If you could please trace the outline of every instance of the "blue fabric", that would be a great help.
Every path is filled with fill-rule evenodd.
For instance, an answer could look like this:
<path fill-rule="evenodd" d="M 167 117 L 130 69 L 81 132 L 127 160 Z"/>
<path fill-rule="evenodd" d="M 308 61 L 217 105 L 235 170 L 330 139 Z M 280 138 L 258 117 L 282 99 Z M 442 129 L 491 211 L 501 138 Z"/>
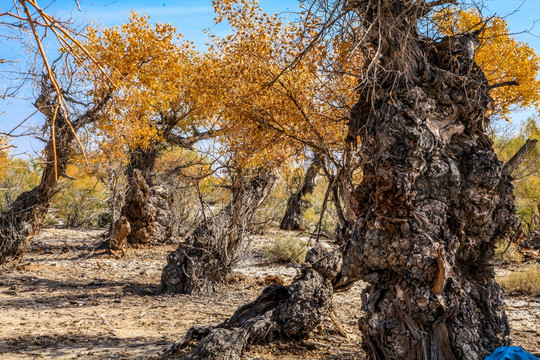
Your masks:
<path fill-rule="evenodd" d="M 489 356 L 484 359 L 487 360 L 540 360 L 540 359 L 527 352 L 520 347 L 516 347 L 514 346 L 510 347 L 501 347 L 497 349 Z"/>

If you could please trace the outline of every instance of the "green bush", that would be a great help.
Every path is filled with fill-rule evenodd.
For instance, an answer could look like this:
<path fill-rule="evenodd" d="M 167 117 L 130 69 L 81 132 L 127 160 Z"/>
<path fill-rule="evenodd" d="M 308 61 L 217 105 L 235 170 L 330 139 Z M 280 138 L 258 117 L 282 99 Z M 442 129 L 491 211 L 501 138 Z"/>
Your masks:
<path fill-rule="evenodd" d="M 284 263 L 295 262 L 300 263 L 304 262 L 306 254 L 309 248 L 308 243 L 294 236 L 287 236 L 284 238 L 274 238 L 274 243 L 264 248 L 264 253 L 269 263 Z"/>

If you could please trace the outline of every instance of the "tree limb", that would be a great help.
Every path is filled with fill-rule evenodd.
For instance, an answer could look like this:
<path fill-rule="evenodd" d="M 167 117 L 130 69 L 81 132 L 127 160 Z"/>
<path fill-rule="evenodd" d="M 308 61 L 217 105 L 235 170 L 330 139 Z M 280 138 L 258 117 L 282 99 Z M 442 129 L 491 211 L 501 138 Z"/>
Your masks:
<path fill-rule="evenodd" d="M 491 85 L 488 88 L 488 90 L 492 90 L 498 88 L 506 86 L 517 86 L 520 84 L 516 81 L 508 81 L 500 83 Z"/>
<path fill-rule="evenodd" d="M 528 154 L 533 150 L 535 146 L 538 141 L 529 139 L 526 142 L 508 162 L 504 165 L 503 169 L 503 173 L 504 173 L 510 176 L 521 164 L 525 159 Z"/>
<path fill-rule="evenodd" d="M 457 0 L 436 0 L 434 1 L 428 2 L 426 5 L 429 7 L 434 7 L 443 5 L 448 4 L 457 5 Z"/>
<path fill-rule="evenodd" d="M 200 141 L 209 139 L 220 134 L 221 130 L 210 130 L 195 134 L 189 137 L 184 137 L 174 134 L 169 134 L 167 137 L 167 141 L 171 143 L 180 147 L 188 149 L 192 149 L 193 145 Z"/>

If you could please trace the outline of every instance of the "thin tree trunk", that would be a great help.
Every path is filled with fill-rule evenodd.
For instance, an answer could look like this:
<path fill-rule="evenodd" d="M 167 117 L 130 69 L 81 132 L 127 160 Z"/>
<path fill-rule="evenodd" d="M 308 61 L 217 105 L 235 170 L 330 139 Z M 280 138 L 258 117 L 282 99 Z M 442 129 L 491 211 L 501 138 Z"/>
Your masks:
<path fill-rule="evenodd" d="M 42 81 L 42 91 L 35 104 L 36 108 L 44 114 L 47 120 L 46 129 L 51 129 L 54 117 L 54 129 L 44 149 L 45 161 L 40 183 L 33 189 L 23 193 L 3 211 L 0 217 L 0 269 L 7 270 L 12 269 L 21 259 L 29 247 L 31 239 L 39 232 L 47 214 L 51 201 L 59 189 L 59 178 L 65 174 L 72 152 L 72 148 L 75 138 L 74 131 L 95 119 L 95 115 L 110 98 L 106 97 L 102 102 L 75 119 L 71 119 L 71 128 L 62 112 L 58 108 L 57 101 L 53 96 L 53 92 L 45 76 Z"/>
<path fill-rule="evenodd" d="M 232 189 L 232 201 L 215 215 L 204 219 L 178 248 L 168 256 L 168 264 L 163 270 L 161 282 L 163 291 L 186 294 L 205 293 L 215 292 L 221 288 L 234 265 L 244 253 L 247 245 L 246 240 L 246 235 L 249 231 L 250 222 L 256 211 L 272 191 L 277 183 L 278 177 L 272 172 L 264 170 L 254 175 L 248 176 L 238 176 Z"/>
<path fill-rule="evenodd" d="M 303 216 L 310 204 L 306 197 L 307 196 L 312 194 L 316 185 L 315 181 L 322 164 L 321 162 L 320 155 L 316 154 L 315 155 L 305 175 L 302 187 L 299 191 L 295 193 L 288 199 L 286 212 L 280 224 L 280 229 L 285 230 L 296 230 L 300 229 L 303 222 Z"/>

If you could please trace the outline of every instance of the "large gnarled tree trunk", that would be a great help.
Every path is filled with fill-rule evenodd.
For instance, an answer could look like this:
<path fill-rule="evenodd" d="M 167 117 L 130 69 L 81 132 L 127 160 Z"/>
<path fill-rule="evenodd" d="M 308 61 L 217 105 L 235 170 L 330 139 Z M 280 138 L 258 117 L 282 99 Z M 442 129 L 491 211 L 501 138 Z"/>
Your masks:
<path fill-rule="evenodd" d="M 249 232 L 250 223 L 256 211 L 272 191 L 277 183 L 278 177 L 274 172 L 264 170 L 252 175 L 239 175 L 232 187 L 232 200 L 215 215 L 204 219 L 178 248 L 168 256 L 168 264 L 163 270 L 161 282 L 163 291 L 186 294 L 203 293 L 211 293 L 221 288 L 232 268 L 243 254 L 246 246 L 246 236 Z"/>
<path fill-rule="evenodd" d="M 174 207 L 174 189 L 165 182 L 161 181 L 155 172 L 155 165 L 161 150 L 168 144 L 191 150 L 197 142 L 213 137 L 219 132 L 211 130 L 203 132 L 196 132 L 190 136 L 184 137 L 177 135 L 173 131 L 179 120 L 174 114 L 162 118 L 163 123 L 167 124 L 163 130 L 164 141 L 151 144 L 146 148 L 140 148 L 132 151 L 126 173 L 128 181 L 124 202 L 119 219 L 114 219 L 109 232 L 109 246 L 111 250 L 122 251 L 130 244 L 161 244 L 171 241 L 177 237 L 174 214 L 171 212 Z"/>
<path fill-rule="evenodd" d="M 305 197 L 312 194 L 316 185 L 316 178 L 322 164 L 321 163 L 320 155 L 316 154 L 315 155 L 311 163 L 306 172 L 302 186 L 299 191 L 291 195 L 287 202 L 287 206 L 285 214 L 280 223 L 280 229 L 285 230 L 296 230 L 300 229 L 303 222 L 302 217 L 309 206 L 309 202 Z"/>
<path fill-rule="evenodd" d="M 125 196 L 125 202 L 122 209 L 120 218 L 112 226 L 110 245 L 113 250 L 122 250 L 127 244 L 161 244 L 171 240 L 174 236 L 174 220 L 171 211 L 173 203 L 173 191 L 167 184 L 158 183 L 154 170 L 156 161 L 159 155 L 159 148 L 154 146 L 146 149 L 137 149 L 132 152 L 127 170 L 128 187 Z M 115 239 L 115 234 L 121 234 L 125 239 L 121 237 Z M 129 224 L 129 230 L 121 231 L 128 228 L 125 224 Z"/>

